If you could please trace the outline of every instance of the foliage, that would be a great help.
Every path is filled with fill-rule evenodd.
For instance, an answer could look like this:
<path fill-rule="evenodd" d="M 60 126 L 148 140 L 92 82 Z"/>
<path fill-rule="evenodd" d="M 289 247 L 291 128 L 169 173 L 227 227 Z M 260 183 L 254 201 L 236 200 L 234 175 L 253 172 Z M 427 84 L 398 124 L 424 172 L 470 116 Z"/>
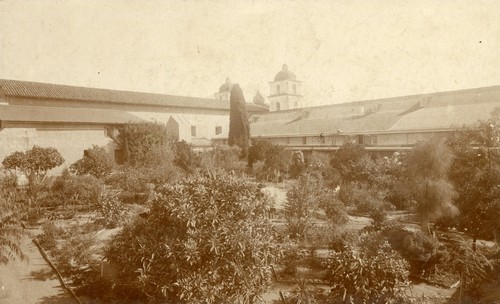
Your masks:
<path fill-rule="evenodd" d="M 488 260 L 483 254 L 478 251 L 474 251 L 471 247 L 469 243 L 460 237 L 456 237 L 449 240 L 448 249 L 449 253 L 446 259 L 439 267 L 458 275 L 461 283 L 458 292 L 457 292 L 461 302 L 466 303 L 477 303 L 472 301 L 474 300 L 478 303 L 491 303 L 488 300 L 481 302 L 483 296 L 480 292 L 480 285 L 497 274 L 493 266 L 492 261 Z"/>
<path fill-rule="evenodd" d="M 305 240 L 309 239 L 309 243 L 314 240 L 323 241 L 322 233 L 315 233 L 315 228 L 329 233 L 338 227 L 347 223 L 348 219 L 346 208 L 337 198 L 336 193 L 326 187 L 321 175 L 305 173 L 298 178 L 295 184 L 291 187 L 287 193 L 287 200 L 285 204 L 285 216 L 287 223 L 290 237 L 301 240 Z M 328 221 L 328 225 L 314 225 L 315 221 L 326 218 Z"/>
<path fill-rule="evenodd" d="M 327 219 L 333 224 L 337 226 L 343 225 L 347 223 L 349 219 L 346 207 L 338 198 L 337 193 L 331 190 L 324 189 L 322 194 L 318 197 L 318 205 L 325 213 Z"/>
<path fill-rule="evenodd" d="M 248 148 L 250 144 L 250 126 L 247 112 L 246 108 L 246 104 L 244 96 L 239 84 L 234 84 L 231 89 L 230 98 L 230 121 L 229 126 L 228 143 L 230 147 L 235 145 L 241 148 L 241 158 L 246 158 L 248 154 Z"/>
<path fill-rule="evenodd" d="M 167 133 L 166 126 L 158 123 L 142 122 L 140 123 L 130 123 L 125 125 L 120 131 L 119 138 L 124 147 L 125 155 L 125 160 L 128 165 L 135 167 L 149 167 L 162 166 L 171 163 L 173 158 L 173 154 L 170 142 Z"/>
<path fill-rule="evenodd" d="M 249 167 L 253 167 L 253 164 L 258 161 L 260 161 L 264 162 L 265 159 L 270 150 L 273 145 L 274 144 L 269 141 L 264 139 L 252 139 L 252 144 L 249 148 L 248 157 L 248 163 Z"/>
<path fill-rule="evenodd" d="M 267 181 L 272 180 L 276 182 L 283 178 L 288 172 L 292 156 L 291 152 L 281 145 L 276 145 L 267 140 L 259 139 L 254 139 L 249 149 L 248 162 L 249 167 L 254 169 L 254 173 L 258 180 L 262 180 Z M 264 166 L 257 168 L 252 168 L 255 162 L 262 162 Z"/>
<path fill-rule="evenodd" d="M 456 215 L 457 211 L 456 207 L 452 203 L 456 193 L 455 192 L 452 184 L 448 181 L 447 176 L 452 160 L 452 154 L 442 138 L 434 138 L 429 141 L 418 143 L 409 154 L 406 159 L 408 187 L 412 197 L 416 202 L 416 211 L 423 225 L 427 225 L 429 221 L 433 221 L 444 215 Z"/>
<path fill-rule="evenodd" d="M 438 242 L 432 237 L 427 235 L 421 231 L 410 231 L 401 226 L 395 225 L 397 226 L 389 226 L 383 229 L 382 234 L 387 241 L 389 242 L 393 249 L 400 253 L 409 263 L 411 267 L 411 273 L 417 276 L 421 276 L 425 273 L 428 274 L 434 270 L 434 266 L 439 262 L 439 254 L 438 250 L 439 246 Z"/>
<path fill-rule="evenodd" d="M 302 152 L 303 151 L 296 151 L 292 153 L 292 155 L 290 167 L 290 177 L 295 178 L 299 177 L 304 171 L 305 169 L 305 163 L 304 156 Z"/>
<path fill-rule="evenodd" d="M 78 234 L 71 236 L 67 239 L 59 246 L 55 250 L 51 251 L 55 258 L 55 262 L 59 270 L 63 276 L 68 276 L 78 272 L 82 268 L 88 266 L 91 260 L 92 251 L 91 250 L 94 241 L 90 235 L 82 235 Z"/>
<path fill-rule="evenodd" d="M 109 259 L 123 267 L 122 279 L 131 283 L 148 295 L 168 303 L 218 303 L 239 300 L 243 303 L 251 303 L 270 284 L 270 264 L 277 258 L 278 250 L 267 215 L 270 207 L 270 202 L 255 185 L 249 183 L 222 172 L 216 172 L 188 177 L 177 183 L 158 188 L 150 210 L 145 218 L 140 217 L 131 225 L 125 227 L 121 234 L 116 237 L 107 253 Z"/>
<path fill-rule="evenodd" d="M 2 192 L 0 195 L 0 264 L 5 264 L 17 257 L 26 258 L 19 245 L 20 239 L 22 235 L 22 231 L 20 227 L 20 221 L 21 213 L 20 206 L 17 206 L 13 200 L 3 197 L 6 190 L 2 185 Z M 2 177 L 2 183 L 3 185 L 4 180 Z"/>
<path fill-rule="evenodd" d="M 329 272 L 327 277 L 331 285 L 330 303 L 399 303 L 399 299 L 403 291 L 400 286 L 408 283 L 408 264 L 396 251 L 392 250 L 388 242 L 378 244 L 374 253 L 363 250 L 359 250 L 351 246 L 346 248 L 342 251 L 333 253 L 332 259 L 329 264 Z M 364 238 L 371 238 L 367 234 Z"/>
<path fill-rule="evenodd" d="M 32 203 L 36 203 L 43 193 L 43 183 L 48 171 L 63 164 L 64 160 L 58 151 L 54 148 L 42 148 L 34 145 L 31 149 L 24 152 L 15 152 L 5 157 L 2 163 L 5 169 L 19 171 L 27 177 L 28 181 L 28 189 L 27 193 Z"/>
<path fill-rule="evenodd" d="M 354 206 L 358 212 L 365 213 L 370 213 L 376 210 L 384 210 L 392 209 L 392 205 L 386 202 L 387 191 L 379 189 L 378 187 L 368 185 L 368 184 L 354 182 L 349 184 L 346 184 L 340 188 L 338 197 L 344 204 L 350 206 Z"/>
<path fill-rule="evenodd" d="M 44 201 L 44 205 L 49 205 L 61 206 L 65 208 L 69 206 L 75 207 L 76 205 L 85 206 L 89 209 L 92 209 L 98 206 L 98 201 L 102 188 L 101 184 L 97 178 L 91 175 L 79 176 L 71 175 L 69 171 L 66 168 L 61 175 L 56 178 L 53 182 L 50 189 L 50 194 Z"/>
<path fill-rule="evenodd" d="M 500 190 L 497 186 L 500 182 L 500 154 L 497 149 L 499 145 L 500 132 L 494 123 L 498 118 L 493 117 L 486 121 L 480 123 L 476 126 L 464 129 L 454 133 L 448 139 L 448 144 L 454 153 L 454 157 L 449 174 L 449 178 L 453 183 L 457 192 L 455 202 L 460 212 L 457 222 L 460 228 L 472 237 L 474 247 L 478 237 L 491 238 L 493 233 L 500 228 L 498 221 L 500 214 Z"/>
<path fill-rule="evenodd" d="M 326 187 L 329 189 L 337 191 L 340 189 L 341 178 L 339 172 L 330 165 L 331 159 L 331 154 L 314 151 L 305 155 L 305 170 L 308 174 L 317 175 L 321 175 L 323 178 L 325 188 Z"/>
<path fill-rule="evenodd" d="M 63 228 L 59 227 L 53 222 L 47 222 L 43 224 L 42 225 L 42 234 L 40 234 L 37 238 L 38 241 L 44 250 L 52 250 L 57 248 L 57 238 L 60 237 L 66 237 L 65 232 Z"/>
<path fill-rule="evenodd" d="M 107 177 L 105 183 L 117 189 L 121 189 L 124 193 L 149 193 L 153 187 L 169 183 L 177 179 L 180 175 L 177 168 L 171 164 L 167 163 L 165 164 L 161 164 L 156 167 L 126 167 L 119 171 Z"/>
<path fill-rule="evenodd" d="M 182 140 L 174 143 L 174 151 L 175 155 L 173 161 L 175 165 L 181 168 L 186 172 L 190 173 L 194 172 L 195 169 L 201 165 L 201 158 L 198 154 L 194 152 L 191 145 L 186 142 L 187 141 Z"/>
<path fill-rule="evenodd" d="M 104 219 L 106 227 L 109 228 L 113 228 L 120 225 L 124 223 L 126 212 L 122 202 L 120 201 L 118 196 L 120 192 L 116 191 L 104 190 L 101 194 L 99 198 L 99 208 L 98 210 L 100 214 Z"/>
<path fill-rule="evenodd" d="M 307 230 L 311 227 L 314 216 L 313 212 L 317 212 L 319 203 L 319 197 L 322 193 L 323 183 L 321 176 L 317 175 L 303 174 L 297 181 L 287 192 L 287 200 L 285 204 L 285 215 L 289 229 L 290 235 L 293 238 L 297 238 L 302 239 L 306 236 Z"/>
<path fill-rule="evenodd" d="M 86 152 L 82 158 L 74 163 L 70 166 L 70 170 L 74 173 L 80 175 L 84 175 L 89 174 L 99 178 L 109 175 L 112 171 L 114 167 L 114 159 L 105 148 L 94 145 L 91 149 L 86 150 Z"/>
<path fill-rule="evenodd" d="M 54 148 L 45 148 L 34 146 L 31 149 L 24 152 L 15 152 L 5 157 L 2 163 L 5 169 L 12 170 L 17 170 L 24 174 L 29 178 L 39 177 L 41 178 L 45 177 L 46 173 L 50 170 L 61 165 L 64 161 L 64 160 L 58 151 Z"/>
<path fill-rule="evenodd" d="M 356 179 L 357 170 L 355 168 L 355 164 L 360 160 L 367 155 L 367 153 L 364 146 L 348 142 L 346 142 L 336 151 L 332 158 L 330 163 L 333 168 L 337 170 L 340 174 L 343 182 L 345 183 L 353 181 Z"/>
<path fill-rule="evenodd" d="M 241 150 L 239 147 L 235 146 L 232 147 L 228 146 L 218 145 L 211 151 L 205 152 L 202 156 L 201 166 L 208 170 L 216 170 L 221 169 L 229 173 L 235 174 L 238 176 L 242 176 L 246 169 L 246 161 L 240 160 Z"/>

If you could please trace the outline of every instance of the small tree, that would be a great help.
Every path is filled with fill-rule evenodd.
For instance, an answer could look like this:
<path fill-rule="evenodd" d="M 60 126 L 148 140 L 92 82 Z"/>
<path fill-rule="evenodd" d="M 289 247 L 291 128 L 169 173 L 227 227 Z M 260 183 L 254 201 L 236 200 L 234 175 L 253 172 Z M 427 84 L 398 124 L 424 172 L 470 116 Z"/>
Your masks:
<path fill-rule="evenodd" d="M 355 180 L 355 177 L 358 172 L 355 168 L 356 163 L 368 154 L 367 153 L 364 146 L 347 142 L 346 141 L 335 153 L 331 160 L 331 166 L 336 169 L 337 169 L 341 176 L 344 183 L 347 183 Z"/>
<path fill-rule="evenodd" d="M 164 125 L 158 123 L 142 122 L 140 123 L 130 123 L 124 126 L 120 131 L 119 138 L 124 146 L 125 154 L 125 159 L 128 165 L 135 167 L 159 167 L 165 164 L 172 164 L 173 154 L 166 128 Z"/>
<path fill-rule="evenodd" d="M 297 238 L 302 240 L 306 238 L 307 232 L 311 227 L 315 212 L 317 212 L 319 207 L 319 198 L 323 192 L 323 181 L 321 177 L 317 175 L 303 174 L 287 193 L 287 200 L 285 204 L 285 214 L 288 225 L 289 232 L 293 238 Z"/>
<path fill-rule="evenodd" d="M 294 153 L 293 151 L 290 167 L 290 175 L 293 179 L 299 176 L 304 172 L 305 168 L 305 163 L 304 156 L 302 152 L 303 151 L 295 151 Z"/>
<path fill-rule="evenodd" d="M 36 203 L 41 191 L 40 190 L 43 181 L 50 170 L 63 164 L 64 160 L 60 153 L 54 148 L 45 148 L 34 146 L 33 148 L 24 152 L 14 152 L 5 158 L 2 163 L 5 169 L 17 171 L 25 175 L 28 180 L 28 190 L 27 192 L 30 202 Z"/>
<path fill-rule="evenodd" d="M 447 176 L 452 160 L 452 154 L 443 139 L 435 138 L 428 141 L 417 144 L 408 156 L 406 160 L 407 164 L 408 184 L 412 197 L 416 202 L 416 211 L 422 223 L 422 224 L 430 234 L 429 222 L 437 219 L 444 215 L 457 215 L 457 209 L 452 203 L 455 196 L 455 192 L 452 184 L 448 181 Z"/>
<path fill-rule="evenodd" d="M 246 158 L 248 154 L 248 148 L 250 144 L 250 126 L 247 113 L 245 100 L 241 89 L 238 83 L 232 86 L 230 97 L 230 122 L 229 127 L 228 142 L 229 146 L 237 145 L 242 149 L 241 158 Z"/>
<path fill-rule="evenodd" d="M 175 154 L 174 159 L 174 164 L 189 173 L 192 173 L 195 169 L 201 165 L 201 157 L 194 152 L 190 144 L 183 140 L 184 141 L 179 141 L 174 144 L 174 150 Z"/>
<path fill-rule="evenodd" d="M 461 130 L 451 135 L 448 139 L 448 144 L 454 153 L 454 157 L 449 174 L 450 179 L 457 190 L 457 195 L 455 202 L 460 211 L 458 223 L 473 239 L 473 249 L 475 250 L 477 237 L 491 237 L 500 226 L 497 219 L 500 215 L 500 190 L 497 186 L 500 182 L 500 171 L 498 147 L 500 147 L 500 132 L 494 123 L 499 119 L 493 115 L 490 119 L 480 123 L 476 126 Z"/>
<path fill-rule="evenodd" d="M 104 177 L 111 173 L 114 167 L 114 158 L 102 147 L 96 146 L 98 145 L 93 145 L 91 149 L 87 150 L 82 159 L 79 160 L 70 166 L 70 170 L 74 173 L 80 175 L 90 174 L 98 178 Z"/>

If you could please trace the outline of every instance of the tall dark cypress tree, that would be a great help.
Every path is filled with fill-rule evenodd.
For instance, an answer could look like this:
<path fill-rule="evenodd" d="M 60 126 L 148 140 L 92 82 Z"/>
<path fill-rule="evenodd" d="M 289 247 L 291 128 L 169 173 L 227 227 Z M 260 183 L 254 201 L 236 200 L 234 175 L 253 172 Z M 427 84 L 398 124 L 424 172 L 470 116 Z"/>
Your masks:
<path fill-rule="evenodd" d="M 230 95 L 230 120 L 229 127 L 228 144 L 231 146 L 237 145 L 242 149 L 241 158 L 246 158 L 248 153 L 248 149 L 250 141 L 250 129 L 246 105 L 242 90 L 238 84 L 233 84 Z"/>

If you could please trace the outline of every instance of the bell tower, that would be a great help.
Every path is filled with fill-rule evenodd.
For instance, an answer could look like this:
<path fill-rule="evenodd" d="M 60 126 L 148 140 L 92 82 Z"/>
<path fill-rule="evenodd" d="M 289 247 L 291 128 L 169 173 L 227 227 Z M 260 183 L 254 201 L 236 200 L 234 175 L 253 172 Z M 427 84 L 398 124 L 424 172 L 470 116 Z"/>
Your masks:
<path fill-rule="evenodd" d="M 270 105 L 270 111 L 276 111 L 294 109 L 301 108 L 303 95 L 302 94 L 302 82 L 297 80 L 295 74 L 288 70 L 288 66 L 284 64 L 281 71 L 277 73 L 273 81 L 269 83 L 270 87 L 270 96 L 268 97 Z"/>

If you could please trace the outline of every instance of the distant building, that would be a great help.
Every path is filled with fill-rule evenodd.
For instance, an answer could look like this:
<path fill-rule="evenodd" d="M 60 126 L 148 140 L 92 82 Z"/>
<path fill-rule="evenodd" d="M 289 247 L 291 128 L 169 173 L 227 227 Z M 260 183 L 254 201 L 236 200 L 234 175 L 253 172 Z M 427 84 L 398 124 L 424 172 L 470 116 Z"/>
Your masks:
<path fill-rule="evenodd" d="M 213 136 L 229 131 L 229 101 L 190 97 L 90 88 L 42 83 L 11 80 L 0 80 L 0 161 L 10 153 L 29 149 L 34 145 L 45 147 L 53 147 L 60 151 L 66 161 L 65 165 L 68 166 L 83 156 L 84 151 L 93 145 L 106 146 L 110 151 L 114 151 L 117 159 L 121 157 L 121 145 L 116 136 L 118 127 L 129 122 L 153 121 L 166 124 L 169 133 L 173 138 L 191 143 L 197 148 L 206 149 Z M 248 102 L 247 109 L 251 114 L 266 112 L 266 108 Z"/>
<path fill-rule="evenodd" d="M 273 81 L 269 83 L 270 87 L 270 94 L 268 98 L 269 102 L 269 107 L 270 111 L 280 111 L 284 110 L 297 109 L 302 107 L 302 83 L 296 79 L 296 77 L 294 73 L 288 70 L 288 66 L 284 64 L 281 71 L 277 73 Z"/>
<path fill-rule="evenodd" d="M 399 97 L 304 108 L 300 104 L 302 98 L 296 77 L 285 66 L 276 76 L 274 81 L 270 83 L 270 112 L 252 114 L 250 128 L 252 138 L 266 139 L 274 143 L 286 146 L 293 150 L 312 151 L 335 151 L 345 142 L 362 144 L 370 151 L 394 151 L 411 148 L 416 143 L 427 139 L 434 135 L 445 134 L 488 118 L 495 108 L 500 107 L 500 86 Z M 215 136 L 214 141 L 220 144 L 227 144 L 227 133 Z"/>
<path fill-rule="evenodd" d="M 227 77 L 225 82 L 220 86 L 219 91 L 214 94 L 215 98 L 215 99 L 219 100 L 228 101 L 230 100 L 230 94 L 232 86 L 232 83 L 229 77 Z"/>

